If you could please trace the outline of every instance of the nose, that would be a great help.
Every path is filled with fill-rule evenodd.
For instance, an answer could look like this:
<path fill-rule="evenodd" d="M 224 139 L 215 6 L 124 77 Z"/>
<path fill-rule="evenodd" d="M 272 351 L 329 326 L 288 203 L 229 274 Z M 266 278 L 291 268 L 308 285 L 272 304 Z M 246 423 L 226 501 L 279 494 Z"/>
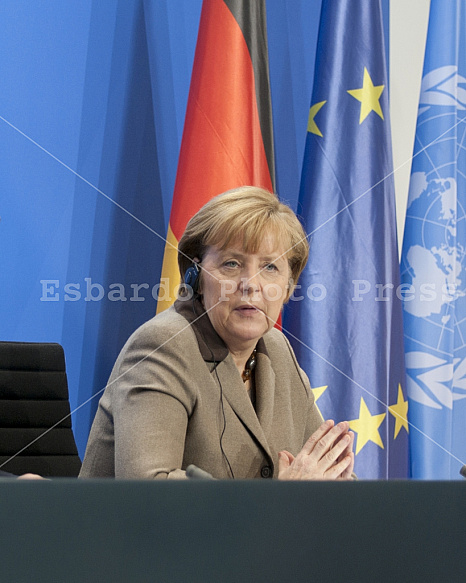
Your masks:
<path fill-rule="evenodd" d="M 260 275 L 259 270 L 249 267 L 251 268 L 246 268 L 242 271 L 240 285 L 239 283 L 239 288 L 244 296 L 251 296 L 260 291 Z"/>

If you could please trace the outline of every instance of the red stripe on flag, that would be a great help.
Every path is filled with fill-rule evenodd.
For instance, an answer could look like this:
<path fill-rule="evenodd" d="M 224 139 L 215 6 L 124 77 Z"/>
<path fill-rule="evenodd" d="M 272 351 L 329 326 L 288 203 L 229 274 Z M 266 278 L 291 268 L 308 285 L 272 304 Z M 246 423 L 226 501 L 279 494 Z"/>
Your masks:
<path fill-rule="evenodd" d="M 223 0 L 204 0 L 201 17 L 188 103 L 170 220 L 171 228 L 177 240 L 181 237 L 190 218 L 212 197 L 228 189 L 244 185 L 260 186 L 273 190 L 260 127 L 255 90 L 254 72 L 249 52 L 240 27 Z"/>

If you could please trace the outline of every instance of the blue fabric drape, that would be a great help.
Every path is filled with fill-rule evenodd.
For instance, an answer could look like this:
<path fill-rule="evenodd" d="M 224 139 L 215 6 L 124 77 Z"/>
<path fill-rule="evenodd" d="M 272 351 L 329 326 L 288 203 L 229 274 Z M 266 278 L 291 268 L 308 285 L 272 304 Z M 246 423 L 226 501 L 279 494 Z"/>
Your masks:
<path fill-rule="evenodd" d="M 73 421 L 79 452 L 83 455 L 99 392 L 103 389 L 116 356 L 132 330 L 155 313 L 154 286 L 158 283 L 173 190 L 202 0 L 138 0 L 65 2 L 54 0 L 38 4 L 20 0 L 3 0 L 0 4 L 0 338 L 4 340 L 57 341 L 65 348 Z M 306 132 L 305 128 L 312 85 L 320 0 L 267 0 L 267 12 L 278 191 L 283 199 L 296 207 Z"/>

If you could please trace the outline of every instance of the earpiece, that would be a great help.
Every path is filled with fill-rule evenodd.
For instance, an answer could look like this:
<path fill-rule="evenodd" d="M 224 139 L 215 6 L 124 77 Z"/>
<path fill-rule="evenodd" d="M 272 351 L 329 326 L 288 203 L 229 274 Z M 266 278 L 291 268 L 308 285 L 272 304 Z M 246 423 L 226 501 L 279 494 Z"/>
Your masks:
<path fill-rule="evenodd" d="M 185 273 L 184 281 L 185 285 L 190 287 L 194 293 L 198 293 L 199 283 L 200 269 L 197 263 L 193 261 L 193 265 L 188 268 Z"/>

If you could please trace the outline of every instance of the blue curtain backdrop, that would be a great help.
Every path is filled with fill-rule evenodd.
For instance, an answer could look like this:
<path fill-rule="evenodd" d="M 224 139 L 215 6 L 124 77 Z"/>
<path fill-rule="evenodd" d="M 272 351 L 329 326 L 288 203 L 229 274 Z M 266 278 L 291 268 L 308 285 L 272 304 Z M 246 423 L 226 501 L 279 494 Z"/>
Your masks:
<path fill-rule="evenodd" d="M 74 430 L 82 456 L 97 402 L 118 352 L 131 331 L 155 313 L 154 285 L 158 282 L 172 197 L 202 0 L 48 0 L 39 4 L 24 0 L 1 0 L 0 9 L 0 336 L 1 340 L 59 341 L 65 348 Z M 321 0 L 267 0 L 270 69 L 275 139 L 277 192 L 296 209 L 307 128 Z"/>

